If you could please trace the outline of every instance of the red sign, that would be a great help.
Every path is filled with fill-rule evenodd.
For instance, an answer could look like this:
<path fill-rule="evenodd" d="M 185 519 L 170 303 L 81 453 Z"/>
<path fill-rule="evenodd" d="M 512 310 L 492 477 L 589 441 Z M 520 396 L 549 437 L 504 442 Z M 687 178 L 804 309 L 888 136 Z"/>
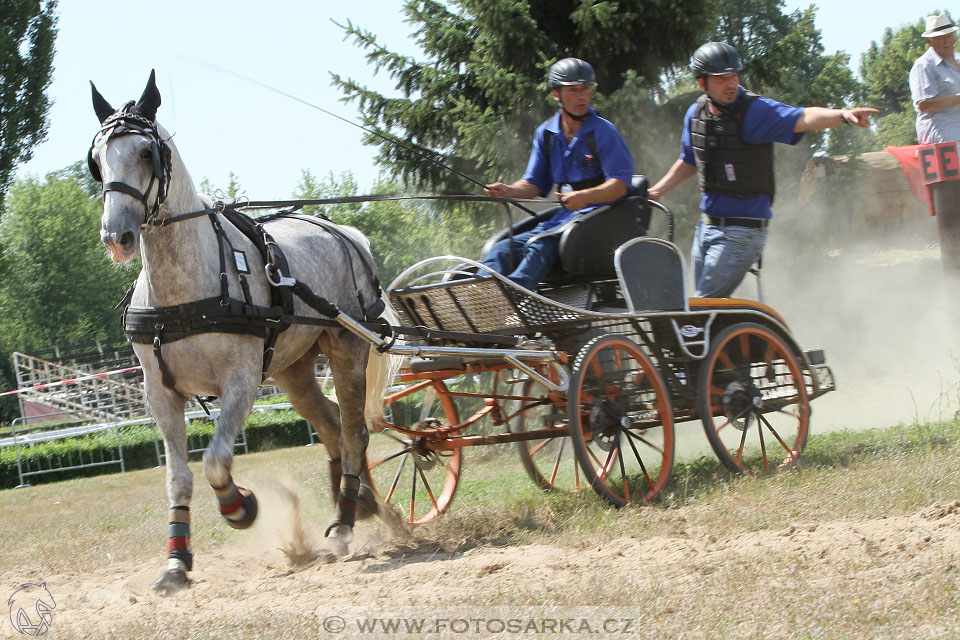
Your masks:
<path fill-rule="evenodd" d="M 928 145 L 920 145 L 917 153 L 919 161 L 923 182 L 928 185 L 933 183 L 951 180 L 960 180 L 960 156 L 959 156 L 956 142 L 950 142 Z"/>

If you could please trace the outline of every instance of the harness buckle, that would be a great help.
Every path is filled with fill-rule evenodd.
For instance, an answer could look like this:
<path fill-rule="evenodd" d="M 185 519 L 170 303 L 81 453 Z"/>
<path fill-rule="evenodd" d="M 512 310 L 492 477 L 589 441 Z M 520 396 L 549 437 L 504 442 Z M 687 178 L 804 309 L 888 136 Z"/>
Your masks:
<path fill-rule="evenodd" d="M 281 273 L 279 269 L 276 269 L 276 280 L 274 280 L 274 276 L 271 271 L 271 265 L 267 264 L 265 267 L 265 273 L 267 280 L 271 286 L 278 287 L 289 286 L 291 287 L 297 284 L 297 281 L 293 278 L 285 276 Z"/>

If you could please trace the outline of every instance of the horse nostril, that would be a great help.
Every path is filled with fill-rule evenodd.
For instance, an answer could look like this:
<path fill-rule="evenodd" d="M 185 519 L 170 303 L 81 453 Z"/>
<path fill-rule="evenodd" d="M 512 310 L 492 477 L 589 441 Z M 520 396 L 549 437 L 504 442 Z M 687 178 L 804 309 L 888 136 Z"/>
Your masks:
<path fill-rule="evenodd" d="M 120 241 L 121 246 L 127 248 L 132 246 L 134 242 L 134 235 L 132 231 L 127 231 L 122 234 Z"/>

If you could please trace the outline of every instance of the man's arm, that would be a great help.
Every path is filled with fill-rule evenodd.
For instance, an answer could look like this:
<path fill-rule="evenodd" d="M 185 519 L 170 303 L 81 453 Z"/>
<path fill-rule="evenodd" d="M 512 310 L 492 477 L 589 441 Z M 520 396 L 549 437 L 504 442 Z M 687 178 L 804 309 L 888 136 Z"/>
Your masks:
<path fill-rule="evenodd" d="M 671 191 L 691 178 L 696 175 L 697 171 L 695 166 L 685 162 L 682 158 L 678 158 L 665 175 L 652 187 L 648 189 L 647 198 L 651 200 L 659 201 Z"/>
<path fill-rule="evenodd" d="M 853 124 L 864 128 L 870 125 L 868 116 L 879 113 L 877 109 L 868 107 L 857 107 L 845 109 L 832 109 L 820 107 L 806 107 L 794 127 L 793 132 L 798 133 L 828 129 L 843 124 Z"/>
<path fill-rule="evenodd" d="M 922 112 L 937 112 L 955 106 L 960 105 L 960 93 L 956 94 L 948 94 L 940 95 L 924 100 L 916 102 L 917 109 Z"/>
<path fill-rule="evenodd" d="M 621 180 L 617 178 L 610 178 L 598 186 L 571 192 L 557 194 L 560 201 L 567 210 L 576 211 L 591 205 L 609 202 L 621 198 L 627 194 L 628 186 Z"/>
<path fill-rule="evenodd" d="M 485 185 L 484 191 L 487 195 L 495 197 L 514 198 L 519 199 L 532 198 L 540 195 L 540 188 L 527 180 L 521 179 L 510 185 L 498 182 Z"/>

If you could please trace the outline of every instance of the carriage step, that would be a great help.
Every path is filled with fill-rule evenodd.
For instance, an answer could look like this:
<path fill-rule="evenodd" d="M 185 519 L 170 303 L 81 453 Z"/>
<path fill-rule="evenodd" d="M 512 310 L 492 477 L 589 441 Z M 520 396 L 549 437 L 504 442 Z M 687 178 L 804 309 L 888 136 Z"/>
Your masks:
<path fill-rule="evenodd" d="M 412 372 L 419 373 L 431 371 L 454 370 L 465 370 L 466 366 L 464 359 L 455 357 L 441 357 L 429 359 L 416 359 L 410 361 L 410 368 Z"/>
<path fill-rule="evenodd" d="M 825 353 L 823 349 L 807 349 L 809 350 L 804 350 L 804 354 L 812 366 L 813 365 L 822 365 L 826 363 L 825 357 Z"/>

